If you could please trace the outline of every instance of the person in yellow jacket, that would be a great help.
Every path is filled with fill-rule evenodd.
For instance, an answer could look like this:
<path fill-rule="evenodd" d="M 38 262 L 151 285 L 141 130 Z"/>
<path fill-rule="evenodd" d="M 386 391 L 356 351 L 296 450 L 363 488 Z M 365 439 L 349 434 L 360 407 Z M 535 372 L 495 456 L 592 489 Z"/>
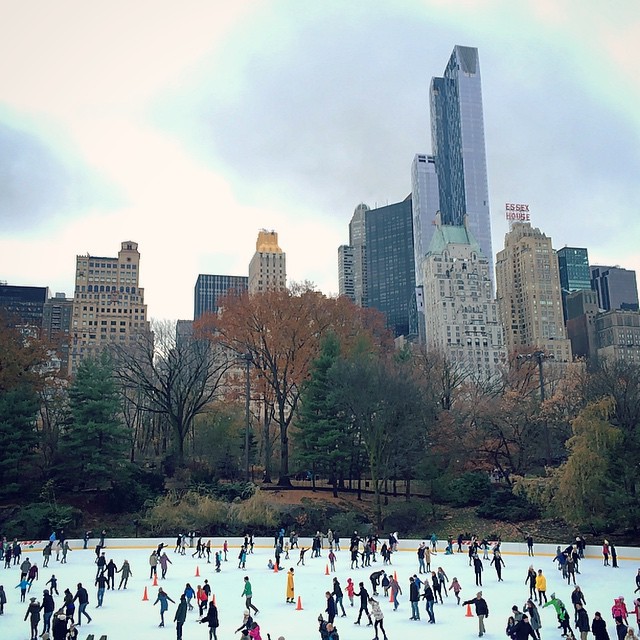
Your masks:
<path fill-rule="evenodd" d="M 287 603 L 294 603 L 295 592 L 294 585 L 294 569 L 290 568 L 287 575 L 286 600 Z"/>
<path fill-rule="evenodd" d="M 539 605 L 542 605 L 542 600 L 544 597 L 544 602 L 547 603 L 546 589 L 547 587 L 546 582 L 546 578 L 543 574 L 541 569 L 539 569 L 538 574 L 536 578 L 536 589 L 538 593 L 538 601 Z"/>

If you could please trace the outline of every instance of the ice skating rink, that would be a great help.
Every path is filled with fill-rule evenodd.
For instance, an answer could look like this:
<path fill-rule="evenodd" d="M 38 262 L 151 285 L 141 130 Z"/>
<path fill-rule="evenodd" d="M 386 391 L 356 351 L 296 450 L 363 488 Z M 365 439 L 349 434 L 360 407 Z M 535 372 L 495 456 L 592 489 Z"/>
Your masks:
<path fill-rule="evenodd" d="M 332 578 L 337 575 L 344 591 L 348 576 L 357 584 L 362 580 L 370 592 L 369 574 L 384 567 L 390 574 L 395 571 L 402 590 L 399 609 L 395 612 L 391 603 L 381 595 L 379 599 L 389 640 L 428 638 L 452 640 L 478 637 L 477 619 L 464 616 L 466 607 L 458 606 L 452 593 L 435 607 L 436 625 L 427 624 L 424 600 L 420 603 L 421 621 L 410 621 L 409 577 L 418 571 L 416 550 L 421 540 L 400 540 L 398 553 L 392 555 L 392 565 L 383 567 L 380 557 L 369 567 L 351 570 L 347 538 L 342 551 L 337 552 L 336 574 L 325 575 L 328 550 L 325 545 L 320 558 L 312 558 L 310 549 L 305 556 L 305 566 L 297 566 L 298 552 L 294 550 L 279 573 L 267 569 L 268 560 L 273 557 L 272 540 L 258 539 L 253 554 L 247 557 L 246 570 L 237 569 L 240 539 L 228 539 L 230 550 L 219 574 L 205 560 L 173 553 L 173 538 L 161 540 L 106 540 L 106 560 L 113 559 L 118 567 L 127 559 L 133 572 L 126 591 L 106 591 L 103 608 L 96 609 L 95 554 L 92 547 L 83 551 L 81 541 L 70 541 L 72 549 L 64 566 L 52 558 L 49 568 L 42 569 L 42 544 L 23 548 L 23 556 L 38 564 L 40 575 L 24 603 L 19 602 L 19 567 L 0 568 L 0 581 L 7 595 L 4 615 L 0 616 L 0 640 L 29 640 L 29 623 L 24 620 L 30 596 L 41 602 L 46 581 L 55 573 L 60 596 L 54 596 L 57 609 L 61 606 L 64 589 L 69 588 L 74 595 L 79 581 L 89 590 L 90 600 L 88 611 L 93 620 L 91 624 L 82 625 L 79 639 L 84 640 L 90 632 L 98 640 L 103 634 L 110 640 L 172 639 L 176 637 L 174 618 L 176 605 L 170 605 L 164 628 L 157 628 L 160 621 L 159 605 L 153 606 L 158 590 L 149 578 L 149 556 L 159 542 L 165 541 L 171 562 L 166 579 L 158 582 L 176 603 L 188 582 L 194 588 L 208 578 L 218 608 L 220 624 L 217 634 L 218 640 L 230 640 L 241 623 L 244 608 L 243 577 L 248 574 L 253 588 L 253 603 L 260 609 L 257 618 L 263 640 L 271 639 L 302 640 L 319 638 L 317 617 L 326 609 L 325 591 L 332 591 Z M 525 579 L 530 563 L 547 576 L 547 596 L 554 592 L 565 603 L 573 621 L 573 609 L 570 596 L 573 586 L 568 586 L 553 562 L 552 546 L 536 546 L 537 554 L 533 559 L 518 550 L 525 546 L 504 544 L 503 549 L 503 582 L 498 582 L 494 568 L 485 560 L 482 591 L 491 612 L 486 623 L 486 638 L 505 638 L 506 621 L 514 604 L 521 609 L 529 594 Z M 611 609 L 615 597 L 624 596 L 628 608 L 633 611 L 635 577 L 640 567 L 638 550 L 618 549 L 620 568 L 604 567 L 599 547 L 589 547 L 576 579 L 585 596 L 590 621 L 596 609 L 602 613 L 611 637 L 616 637 Z M 462 600 L 473 598 L 478 590 L 466 553 L 446 555 L 441 551 L 431 559 L 432 571 L 442 566 L 450 581 L 456 576 L 462 586 Z M 346 592 L 344 599 L 347 617 L 336 617 L 340 640 L 370 640 L 375 635 L 364 617 L 361 627 L 353 624 L 358 612 L 358 598 L 350 608 Z M 198 624 L 197 606 L 188 614 L 183 633 L 184 640 L 208 640 L 208 625 Z M 543 626 L 541 632 L 544 639 L 561 637 L 552 606 L 540 610 Z M 301 597 L 302 611 L 285 602 L 286 574 L 289 567 L 295 568 L 295 598 Z M 212 538 L 212 563 L 213 551 L 222 547 L 222 539 Z M 637 630 L 636 616 L 631 612 L 628 623 Z M 302 539 L 304 546 L 310 546 L 310 540 Z M 142 599 L 146 587 L 149 600 Z"/>

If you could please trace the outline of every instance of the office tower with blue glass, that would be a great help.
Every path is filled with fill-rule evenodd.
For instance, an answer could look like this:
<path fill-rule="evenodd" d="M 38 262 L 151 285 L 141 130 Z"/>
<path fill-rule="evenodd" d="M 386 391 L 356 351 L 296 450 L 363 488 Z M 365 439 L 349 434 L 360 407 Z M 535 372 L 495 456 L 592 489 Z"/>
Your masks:
<path fill-rule="evenodd" d="M 566 326 L 568 318 L 568 311 L 567 298 L 569 294 L 578 291 L 591 289 L 591 272 L 589 264 L 588 253 L 587 248 L 564 247 L 556 252 L 558 263 L 562 300 L 564 321 Z"/>
<path fill-rule="evenodd" d="M 485 143 L 480 69 L 477 48 L 455 46 L 442 77 L 431 78 L 430 99 L 432 146 L 438 183 L 439 207 L 443 224 L 462 226 L 466 215 L 468 229 L 479 244 L 483 254 L 489 259 L 491 279 L 494 283 L 494 273 Z"/>

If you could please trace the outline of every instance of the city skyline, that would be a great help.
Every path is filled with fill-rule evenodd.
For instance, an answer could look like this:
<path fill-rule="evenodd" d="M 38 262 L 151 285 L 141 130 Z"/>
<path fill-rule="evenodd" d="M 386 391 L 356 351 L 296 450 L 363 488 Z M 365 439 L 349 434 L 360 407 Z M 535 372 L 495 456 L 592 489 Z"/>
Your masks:
<path fill-rule="evenodd" d="M 260 228 L 276 229 L 287 258 L 288 282 L 311 280 L 327 295 L 338 291 L 336 247 L 347 243 L 346 225 L 359 202 L 378 208 L 404 199 L 411 190 L 411 163 L 416 154 L 431 154 L 428 90 L 431 77 L 439 75 L 454 45 L 477 47 L 480 54 L 494 261 L 507 230 L 504 202 L 529 203 L 532 224 L 554 239 L 554 247 L 587 247 L 591 263 L 640 270 L 638 196 L 640 116 L 634 106 L 640 86 L 634 71 L 639 9 L 630 1 L 610 8 L 588 2 L 460 2 L 454 7 L 438 1 L 381 2 L 373 13 L 367 3 L 258 2 L 156 3 L 152 10 L 118 1 L 101 8 L 67 0 L 34 13 L 21 4 L 5 10 L 0 32 L 0 50 L 7 63 L 0 86 L 0 256 L 0 279 L 14 285 L 45 286 L 72 296 L 76 254 L 108 255 L 125 237 L 137 240 L 142 257 L 141 272 L 150 318 L 191 318 L 193 311 L 193 285 L 200 273 L 246 274 Z"/>

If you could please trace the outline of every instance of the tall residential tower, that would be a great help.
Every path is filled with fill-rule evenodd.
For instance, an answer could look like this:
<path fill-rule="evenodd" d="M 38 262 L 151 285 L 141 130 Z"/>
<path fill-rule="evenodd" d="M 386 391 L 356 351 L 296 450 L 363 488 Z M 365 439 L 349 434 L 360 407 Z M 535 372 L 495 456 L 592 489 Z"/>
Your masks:
<path fill-rule="evenodd" d="M 274 231 L 263 230 L 259 231 L 256 243 L 256 251 L 249 264 L 248 285 L 249 294 L 262 293 L 269 291 L 278 291 L 286 288 L 286 255 L 278 245 L 278 234 Z"/>

